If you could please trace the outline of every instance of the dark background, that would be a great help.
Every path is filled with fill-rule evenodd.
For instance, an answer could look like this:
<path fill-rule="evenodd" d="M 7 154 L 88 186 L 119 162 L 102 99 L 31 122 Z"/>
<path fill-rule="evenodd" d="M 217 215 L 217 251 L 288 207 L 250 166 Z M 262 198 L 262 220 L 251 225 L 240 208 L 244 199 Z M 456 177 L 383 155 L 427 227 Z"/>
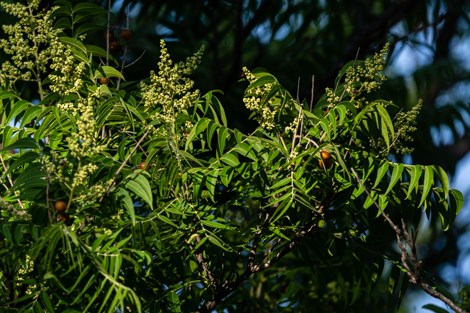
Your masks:
<path fill-rule="evenodd" d="M 245 84 L 240 82 L 242 66 L 267 68 L 294 95 L 311 102 L 312 77 L 314 77 L 314 99 L 318 99 L 326 87 L 333 86 L 338 70 L 348 61 L 356 58 L 362 59 L 381 49 L 387 41 L 391 46 L 388 73 L 390 77 L 381 92 L 381 97 L 391 100 L 406 111 L 422 99 L 423 107 L 414 141 L 415 150 L 413 154 L 405 157 L 404 161 L 419 164 L 439 164 L 454 178 L 460 160 L 470 153 L 470 0 L 337 0 L 299 1 L 241 0 L 235 1 L 206 0 L 178 1 L 150 0 L 132 1 L 111 1 L 112 13 L 110 23 L 112 33 L 119 45 L 113 53 L 116 58 L 132 64 L 123 71 L 127 81 L 145 79 L 151 69 L 157 69 L 160 38 L 165 39 L 173 59 L 185 59 L 205 44 L 206 50 L 203 61 L 194 78 L 198 87 L 203 91 L 219 89 L 225 94 L 221 98 L 227 112 L 230 126 L 248 131 L 255 126 L 249 120 L 241 99 Z M 426 271 L 440 274 L 437 279 L 452 286 L 454 291 L 466 284 L 470 284 L 470 272 L 462 270 L 462 264 L 468 263 L 468 238 L 470 231 L 468 224 L 470 208 L 467 204 L 453 229 L 444 233 L 432 222 L 422 229 L 421 243 L 429 245 L 421 253 Z M 88 42 L 106 47 L 106 16 L 96 16 L 96 25 L 102 27 L 87 37 Z M 129 28 L 133 36 L 129 41 L 118 37 L 122 28 Z M 468 200 L 469 186 L 459 186 Z M 99 4 L 107 10 L 108 1 L 88 1 Z M 8 23 L 5 14 L 1 11 L 1 23 Z"/>

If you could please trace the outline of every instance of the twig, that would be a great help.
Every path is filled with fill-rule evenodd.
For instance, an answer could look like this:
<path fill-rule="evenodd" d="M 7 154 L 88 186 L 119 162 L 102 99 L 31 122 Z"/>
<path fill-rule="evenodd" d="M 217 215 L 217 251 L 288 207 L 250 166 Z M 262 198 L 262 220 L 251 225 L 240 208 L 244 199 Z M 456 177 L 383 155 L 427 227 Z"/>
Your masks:
<path fill-rule="evenodd" d="M 140 139 L 136 144 L 133 149 L 129 154 L 124 161 L 120 166 L 114 175 L 116 177 L 122 170 L 131 157 L 135 152 L 138 148 L 142 142 L 148 135 L 150 130 L 148 128 L 146 131 Z M 105 192 L 101 198 L 99 202 L 102 202 L 106 194 L 108 194 L 110 190 L 114 187 L 115 183 L 114 181 L 113 183 L 108 186 Z"/>
<path fill-rule="evenodd" d="M 207 275 L 209 279 L 211 286 L 213 286 L 215 289 L 218 285 L 217 281 L 214 275 L 210 269 L 207 263 L 204 259 L 202 252 L 200 253 L 196 253 L 196 258 L 199 263 L 202 267 L 204 271 Z M 196 246 L 200 241 L 200 236 L 198 235 L 197 234 L 195 238 L 196 242 Z"/>
<path fill-rule="evenodd" d="M 108 0 L 107 20 L 107 27 L 106 31 L 107 31 L 105 38 L 106 36 L 106 65 L 109 65 L 109 61 L 110 45 L 110 27 L 111 9 L 111 0 Z"/>
<path fill-rule="evenodd" d="M 146 51 L 147 50 L 143 50 L 143 51 L 139 57 L 138 57 L 133 61 L 125 65 L 124 68 L 127 68 L 133 65 L 139 61 L 144 55 Z"/>
<path fill-rule="evenodd" d="M 248 259 L 248 264 L 244 272 L 234 280 L 226 280 L 223 284 L 219 285 L 217 290 L 215 290 L 213 299 L 206 300 L 196 312 L 199 313 L 211 312 L 222 300 L 245 281 L 252 275 L 259 272 L 267 269 L 279 261 L 296 247 L 306 235 L 313 233 L 317 228 L 317 218 L 322 218 L 320 211 L 315 219 L 314 217 L 312 221 L 300 229 L 295 236 L 278 251 L 276 255 L 270 258 L 271 251 L 265 255 L 263 260 L 260 264 L 255 262 L 256 252 L 258 245 L 259 239 L 262 233 L 262 228 L 270 223 L 272 215 L 266 214 L 265 219 L 262 226 L 255 234 Z M 321 211 L 330 204 L 335 195 L 334 193 L 329 196 L 321 206 Z"/>
<path fill-rule="evenodd" d="M 7 167 L 1 154 L 0 155 L 0 160 L 5 171 L 6 172 L 8 171 L 8 167 Z M 11 187 L 15 186 L 14 185 L 14 184 L 10 176 L 11 175 L 6 175 L 7 178 L 9 182 Z M 25 209 L 24 205 L 23 204 L 19 198 L 17 198 L 17 201 L 21 208 L 24 209 Z M 14 192 L 15 196 L 19 197 L 18 196 L 18 193 L 15 189 L 13 192 Z M 9 188 L 8 187 L 4 185 L 7 190 L 9 190 Z"/>
<path fill-rule="evenodd" d="M 372 198 L 371 194 L 365 186 L 354 169 L 350 168 L 357 181 L 372 200 L 374 205 L 379 211 L 386 221 L 394 231 L 396 235 L 398 245 L 401 252 L 401 262 L 406 271 L 410 282 L 416 285 L 432 296 L 442 301 L 446 304 L 453 310 L 458 313 L 469 313 L 461 308 L 453 301 L 438 291 L 422 280 L 421 273 L 421 262 L 418 257 L 415 244 L 416 240 L 416 234 L 412 237 L 407 230 L 405 222 L 401 219 L 401 228 L 398 227 L 384 211 L 380 207 L 376 200 Z M 411 251 L 411 255 L 408 249 L 409 247 Z"/>
<path fill-rule="evenodd" d="M 312 75 L 311 93 L 310 105 L 309 106 L 311 112 L 313 108 L 314 98 L 314 91 L 315 77 L 316 76 Z"/>

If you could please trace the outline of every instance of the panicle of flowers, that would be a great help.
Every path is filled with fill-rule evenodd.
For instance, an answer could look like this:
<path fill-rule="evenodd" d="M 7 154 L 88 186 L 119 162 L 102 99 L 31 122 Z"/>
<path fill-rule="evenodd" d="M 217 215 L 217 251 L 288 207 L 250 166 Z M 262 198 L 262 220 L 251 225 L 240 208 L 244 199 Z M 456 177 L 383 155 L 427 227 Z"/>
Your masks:
<path fill-rule="evenodd" d="M 383 82 L 387 79 L 382 73 L 386 64 L 386 58 L 390 44 L 386 44 L 381 51 L 375 54 L 373 58 L 366 59 L 363 64 L 349 67 L 346 72 L 346 75 L 344 87 L 345 92 L 353 99 L 363 92 L 369 93 L 380 88 Z"/>
<path fill-rule="evenodd" d="M 62 164 L 60 160 L 60 156 L 57 151 L 51 151 L 51 156 L 45 155 L 41 158 L 41 160 L 43 167 L 48 174 L 48 179 L 52 182 L 57 182 L 61 183 L 68 184 L 67 177 L 66 173 L 69 168 L 70 164 L 65 162 Z"/>
<path fill-rule="evenodd" d="M 286 126 L 284 131 L 286 134 L 291 133 L 292 133 L 297 129 L 299 122 L 299 118 L 296 117 L 288 126 Z"/>
<path fill-rule="evenodd" d="M 398 154 L 409 154 L 413 152 L 413 148 L 411 146 L 412 141 L 413 143 L 413 138 L 412 134 L 417 130 L 417 119 L 422 107 L 422 101 L 420 100 L 412 109 L 406 112 L 399 112 L 395 117 L 395 121 L 394 126 L 396 135 L 396 139 L 393 144 L 392 149 Z"/>
<path fill-rule="evenodd" d="M 66 96 L 72 93 L 78 93 L 85 83 L 82 77 L 86 69 L 86 65 L 85 62 L 81 62 L 77 65 L 75 63 L 75 59 L 69 47 L 61 42 L 57 42 L 57 47 L 63 47 L 56 50 L 54 48 L 54 53 L 62 50 L 62 53 L 58 53 L 53 56 L 51 67 L 55 72 L 48 76 L 51 82 L 50 89 L 53 92 Z"/>
<path fill-rule="evenodd" d="M 77 131 L 72 133 L 66 140 L 72 156 L 79 159 L 92 155 L 99 154 L 106 146 L 97 144 L 98 132 L 94 115 L 94 106 L 95 100 L 98 96 L 99 91 L 98 89 L 86 98 L 77 100 L 77 109 L 79 113 L 79 117 L 76 123 Z"/>
<path fill-rule="evenodd" d="M 340 102 L 341 102 L 342 98 L 342 97 L 336 94 L 334 90 L 328 87 L 325 90 L 326 98 L 327 104 L 328 102 L 328 107 L 331 108 L 333 107 Z"/>
<path fill-rule="evenodd" d="M 187 111 L 187 109 L 193 106 L 200 94 L 199 90 L 193 90 L 194 82 L 188 77 L 197 67 L 201 60 L 204 49 L 204 46 L 192 56 L 187 58 L 185 62 L 181 62 L 174 64 L 172 61 L 164 40 L 160 40 L 160 59 L 158 63 L 158 72 L 152 71 L 150 74 L 150 83 L 142 85 L 142 92 L 145 110 L 151 113 L 150 118 L 155 121 L 165 124 L 174 123 L 178 115 Z"/>
<path fill-rule="evenodd" d="M 8 80 L 13 83 L 18 80 L 31 81 L 36 81 L 41 80 L 41 74 L 48 72 L 48 64 L 52 56 L 60 52 L 53 50 L 59 48 L 56 44 L 58 40 L 58 34 L 61 30 L 53 28 L 53 20 L 51 16 L 53 10 L 38 10 L 40 0 L 31 0 L 26 6 L 20 2 L 10 3 L 1 2 L 0 5 L 6 12 L 19 19 L 14 25 L 1 25 L 7 36 L 7 39 L 0 39 L 0 47 L 6 54 L 11 56 L 11 61 L 5 61 L 1 67 L 0 83 L 4 84 Z"/>
<path fill-rule="evenodd" d="M 266 83 L 262 85 L 247 89 L 243 99 L 243 101 L 247 109 L 256 113 L 255 118 L 261 126 L 267 130 L 272 130 L 276 126 L 275 117 L 279 112 L 281 108 L 280 104 L 280 99 L 274 96 L 266 100 L 266 96 L 270 93 L 274 85 L 273 83 Z M 242 68 L 245 77 L 251 83 L 256 81 L 257 77 L 245 67 Z"/>

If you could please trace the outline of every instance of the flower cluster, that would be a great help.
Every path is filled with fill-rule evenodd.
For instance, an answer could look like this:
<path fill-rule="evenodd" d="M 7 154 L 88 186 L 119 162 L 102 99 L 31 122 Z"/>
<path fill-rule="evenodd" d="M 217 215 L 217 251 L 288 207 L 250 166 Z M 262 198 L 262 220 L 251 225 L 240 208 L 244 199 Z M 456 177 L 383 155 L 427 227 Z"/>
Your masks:
<path fill-rule="evenodd" d="M 297 128 L 299 124 L 299 118 L 296 117 L 287 127 L 286 125 L 284 132 L 287 133 L 294 133 L 294 132 Z"/>
<path fill-rule="evenodd" d="M 66 139 L 71 155 L 76 158 L 80 159 L 87 156 L 99 154 L 106 147 L 97 144 L 98 132 L 94 115 L 94 111 L 93 109 L 95 98 L 99 89 L 95 93 L 91 94 L 86 98 L 77 100 L 77 109 L 80 114 L 76 123 L 77 131 L 73 133 L 68 137 Z"/>
<path fill-rule="evenodd" d="M 53 92 L 66 96 L 72 93 L 78 93 L 85 83 L 82 77 L 86 69 L 86 63 L 80 62 L 77 66 L 75 63 L 75 59 L 69 47 L 62 43 L 58 42 L 59 45 L 63 46 L 64 53 L 54 56 L 52 59 L 51 69 L 56 71 L 48 76 L 51 82 L 50 89 Z"/>
<path fill-rule="evenodd" d="M 352 66 L 347 69 L 344 89 L 347 94 L 353 99 L 363 92 L 369 93 L 380 88 L 383 82 L 386 78 L 382 73 L 386 63 L 386 56 L 390 45 L 386 44 L 379 53 L 376 53 L 373 58 L 369 58 L 365 60 L 363 65 L 356 66 Z"/>
<path fill-rule="evenodd" d="M 326 99 L 329 107 L 332 107 L 344 100 L 345 96 L 348 96 L 350 101 L 359 100 L 354 102 L 358 108 L 365 99 L 363 98 L 357 98 L 364 93 L 370 93 L 380 88 L 383 82 L 387 79 L 382 73 L 386 63 L 386 56 L 388 52 L 389 46 L 387 43 L 380 52 L 375 54 L 373 58 L 367 58 L 364 62 L 356 61 L 346 69 L 344 84 L 336 90 L 330 88 L 326 88 Z"/>
<path fill-rule="evenodd" d="M 267 83 L 248 89 L 243 99 L 243 101 L 247 109 L 256 113 L 255 119 L 257 120 L 260 126 L 268 130 L 274 129 L 275 125 L 275 117 L 279 112 L 281 108 L 280 104 L 281 100 L 278 97 L 274 96 L 267 99 L 267 96 L 271 91 L 273 87 L 273 83 Z M 251 83 L 257 80 L 256 76 L 245 67 L 242 68 L 245 78 Z"/>
<path fill-rule="evenodd" d="M 418 116 L 422 107 L 422 101 L 419 101 L 410 111 L 404 112 L 399 112 L 395 117 L 395 121 L 394 125 L 396 136 L 396 140 L 393 144 L 392 149 L 398 154 L 408 154 L 414 152 L 410 145 L 413 141 L 412 133 L 417 130 L 416 125 Z"/>
<path fill-rule="evenodd" d="M 9 56 L 11 61 L 6 61 L 1 65 L 0 81 L 2 85 L 8 81 L 14 84 L 18 80 L 38 82 L 40 98 L 45 98 L 46 92 L 42 85 L 46 74 L 52 69 L 54 72 L 48 76 L 50 83 L 50 90 L 65 96 L 71 93 L 77 93 L 82 87 L 84 83 L 82 77 L 87 65 L 83 62 L 77 65 L 71 48 L 59 40 L 59 34 L 61 30 L 53 28 L 53 19 L 51 15 L 54 10 L 38 10 L 40 0 L 32 0 L 27 6 L 20 3 L 0 3 L 1 7 L 8 13 L 18 18 L 18 22 L 13 25 L 2 25 L 3 29 L 8 37 L 0 40 L 0 48 Z"/>
<path fill-rule="evenodd" d="M 7 36 L 7 39 L 0 39 L 0 47 L 6 54 L 11 56 L 11 61 L 6 61 L 2 64 L 0 76 L 0 83 L 3 84 L 8 80 L 13 83 L 18 80 L 31 81 L 41 81 L 41 74 L 48 72 L 47 66 L 52 56 L 62 53 L 61 47 L 57 45 L 59 29 L 53 29 L 53 21 L 51 15 L 54 10 L 38 10 L 40 0 L 28 1 L 28 5 L 24 5 L 20 2 L 12 3 L 0 3 L 1 7 L 8 13 L 18 18 L 18 22 L 13 25 L 2 25 L 3 29 Z"/>
<path fill-rule="evenodd" d="M 193 106 L 199 96 L 199 90 L 193 90 L 194 82 L 188 77 L 197 67 L 201 60 L 204 48 L 204 46 L 192 56 L 187 58 L 185 62 L 181 62 L 174 64 L 169 55 L 165 42 L 161 39 L 160 44 L 161 49 L 160 60 L 158 63 L 158 74 L 153 71 L 150 74 L 150 84 L 142 84 L 142 94 L 144 102 L 145 110 L 150 113 L 150 118 L 160 124 L 174 124 L 178 116 L 189 108 Z"/>
<path fill-rule="evenodd" d="M 88 185 L 89 177 L 99 169 L 97 165 L 89 161 L 90 158 L 101 153 L 105 149 L 105 145 L 99 144 L 98 140 L 99 136 L 94 114 L 94 106 L 98 95 L 99 89 L 85 98 L 79 98 L 76 102 L 77 107 L 75 108 L 73 103 L 63 103 L 62 107 L 77 117 L 76 126 L 76 131 L 72 132 L 66 139 L 70 157 L 78 162 L 67 162 L 61 165 L 57 156 L 53 157 L 54 161 L 45 160 L 44 164 L 47 171 L 52 176 L 50 180 L 56 180 L 66 185 L 71 190 L 81 190 L 76 194 L 75 201 L 93 201 L 100 197 L 108 187 L 109 183 L 95 185 L 90 187 Z M 60 109 L 62 105 L 58 105 Z"/>

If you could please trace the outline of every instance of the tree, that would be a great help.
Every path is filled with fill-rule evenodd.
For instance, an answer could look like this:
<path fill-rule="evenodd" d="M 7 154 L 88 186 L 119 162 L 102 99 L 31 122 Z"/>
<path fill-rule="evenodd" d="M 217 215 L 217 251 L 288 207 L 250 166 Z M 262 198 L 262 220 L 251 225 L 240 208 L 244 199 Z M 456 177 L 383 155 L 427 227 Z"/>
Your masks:
<path fill-rule="evenodd" d="M 320 312 L 362 309 L 395 311 L 410 281 L 458 310 L 466 304 L 436 290 L 421 271 L 411 227 L 418 222 L 422 212 L 439 217 L 444 229 L 449 229 L 464 201 L 461 192 L 450 188 L 446 172 L 437 165 L 405 165 L 392 158 L 410 152 L 411 133 L 415 130 L 420 103 L 404 114 L 390 101 L 377 97 L 382 85 L 387 46 L 366 61 L 352 60 L 341 69 L 335 84 L 316 100 L 298 101 L 269 71 L 243 68 L 245 91 L 242 101 L 259 127 L 248 133 L 230 127 L 216 90 L 201 93 L 189 77 L 203 58 L 203 48 L 183 62 L 173 62 L 165 41 L 160 41 L 160 59 L 148 78 L 140 82 L 125 82 L 124 61 L 110 55 L 114 34 L 107 33 L 106 49 L 85 43 L 82 35 L 94 27 L 88 23 L 96 15 L 106 16 L 106 11 L 93 4 L 60 2 L 57 8 L 41 8 L 38 0 L 23 4 L 1 4 L 5 11 L 17 18 L 15 25 L 3 27 L 8 37 L 0 43 L 8 59 L 3 63 L 0 80 L 2 150 L 0 254 L 1 308 L 8 311 L 139 312 L 244 311 L 248 312 L 305 311 L 313 307 Z M 25 96 L 20 88 L 26 84 L 32 92 Z M 121 30 L 121 39 L 130 38 Z"/>

